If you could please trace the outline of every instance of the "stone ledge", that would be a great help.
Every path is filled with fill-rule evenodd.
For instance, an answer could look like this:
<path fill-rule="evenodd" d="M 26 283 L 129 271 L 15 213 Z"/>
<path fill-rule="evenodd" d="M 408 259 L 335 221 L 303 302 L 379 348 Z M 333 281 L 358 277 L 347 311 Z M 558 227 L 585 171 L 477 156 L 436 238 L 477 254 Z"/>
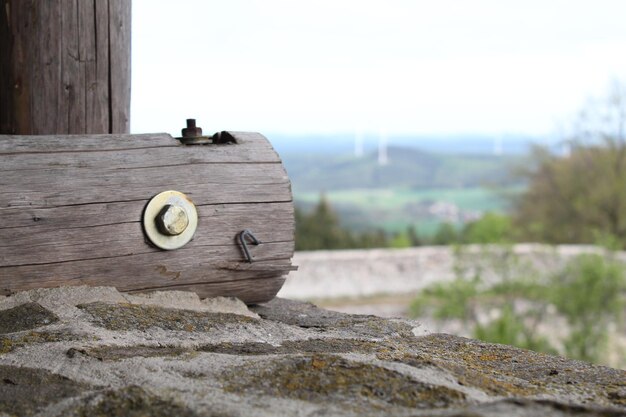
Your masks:
<path fill-rule="evenodd" d="M 345 314 L 324 310 L 307 303 L 279 299 L 249 308 L 235 299 L 200 300 L 193 294 L 176 291 L 146 295 L 122 295 L 112 288 L 71 287 L 23 292 L 0 299 L 0 415 L 107 416 L 177 415 L 184 416 L 366 415 L 515 416 L 553 415 L 626 416 L 626 372 L 504 346 L 442 334 L 430 334 L 414 321 Z"/>

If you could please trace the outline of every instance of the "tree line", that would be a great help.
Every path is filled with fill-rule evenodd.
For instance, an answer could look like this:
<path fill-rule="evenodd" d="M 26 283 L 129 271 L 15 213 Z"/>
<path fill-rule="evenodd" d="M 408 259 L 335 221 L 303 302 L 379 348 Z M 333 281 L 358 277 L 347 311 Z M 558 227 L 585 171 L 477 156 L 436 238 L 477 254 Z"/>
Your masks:
<path fill-rule="evenodd" d="M 424 236 L 419 234 L 417 228 L 413 225 L 409 225 L 404 231 L 390 234 L 381 229 L 361 232 L 351 230 L 341 225 L 339 216 L 325 197 L 321 194 L 320 199 L 314 208 L 308 212 L 296 207 L 295 211 L 296 225 L 296 250 L 318 250 L 384 248 L 395 248 L 414 247 L 426 245 L 444 245 L 464 243 L 506 243 L 510 241 L 512 226 L 511 219 L 507 216 L 494 213 L 487 213 L 478 220 L 467 224 L 460 228 L 450 223 L 442 223 L 432 236 Z"/>

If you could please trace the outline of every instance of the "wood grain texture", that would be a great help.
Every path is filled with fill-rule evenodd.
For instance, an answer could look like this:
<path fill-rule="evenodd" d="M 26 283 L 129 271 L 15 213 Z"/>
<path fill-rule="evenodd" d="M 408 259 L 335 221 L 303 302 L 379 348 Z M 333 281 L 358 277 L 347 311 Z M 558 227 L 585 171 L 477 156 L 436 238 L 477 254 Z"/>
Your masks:
<path fill-rule="evenodd" d="M 3 0 L 0 15 L 0 134 L 127 133 L 129 129 L 130 89 L 130 30 L 131 0 L 61 0 L 49 1 L 27 0 Z"/>
<path fill-rule="evenodd" d="M 131 2 L 127 0 L 109 0 L 109 49 L 117 52 L 110 55 L 109 64 L 110 118 L 109 132 L 129 132 L 130 122 L 130 93 L 131 65 Z"/>
<path fill-rule="evenodd" d="M 185 146 L 166 134 L 133 135 L 47 136 L 0 136 L 0 292 L 7 293 L 22 289 L 66 285 L 113 285 L 124 291 L 176 287 L 187 289 L 198 286 L 211 295 L 224 283 L 230 295 L 243 286 L 232 282 L 249 280 L 267 294 L 266 281 L 273 289 L 289 271 L 294 248 L 294 216 L 290 182 L 278 156 L 264 137 L 258 134 L 232 132 L 237 144 Z M 199 217 L 198 228 L 192 241 L 178 251 L 162 251 L 152 246 L 145 238 L 141 221 L 144 208 L 153 195 L 172 189 L 185 193 L 196 205 Z M 258 246 L 249 246 L 255 261 L 248 265 L 235 238 L 244 229 L 250 229 L 262 243 Z M 247 300 L 259 301 L 253 290 L 247 289 L 240 295 Z"/>
<path fill-rule="evenodd" d="M 266 278 L 263 285 L 260 289 L 254 279 L 247 279 L 229 282 L 205 283 L 181 286 L 176 288 L 178 290 L 184 290 L 196 292 L 202 298 L 206 298 L 219 296 L 234 297 L 238 297 L 248 304 L 256 304 L 264 302 L 274 297 L 276 293 L 280 290 L 285 281 L 285 277 L 278 277 L 274 278 Z M 163 290 L 160 288 L 155 288 L 151 290 Z"/>
<path fill-rule="evenodd" d="M 174 148 L 189 149 L 189 153 L 203 153 L 195 151 L 203 146 L 194 146 L 188 147 L 181 144 L 166 133 L 152 133 L 150 134 L 120 134 L 82 135 L 46 135 L 44 140 L 41 136 L 17 135 L 3 135 L 0 144 L 0 155 L 8 155 L 46 153 L 110 152 L 119 150 L 161 148 Z M 267 139 L 259 140 L 258 133 L 244 132 L 230 132 L 242 146 L 233 148 L 231 144 L 220 146 L 205 145 L 217 154 L 228 153 L 232 155 L 247 155 L 248 160 L 240 157 L 243 162 L 280 162 L 280 159 L 272 147 L 263 142 Z M 222 156 L 214 158 L 213 162 L 229 162 L 221 160 Z M 263 159 L 272 154 L 272 160 Z"/>
<path fill-rule="evenodd" d="M 114 216 L 106 216 L 101 219 L 102 225 L 85 226 L 79 221 L 80 217 L 74 218 L 69 217 L 74 210 L 65 208 L 59 211 L 68 212 L 60 219 L 50 218 L 48 224 L 42 227 L 38 225 L 6 228 L 2 229 L 2 239 L 0 243 L 0 265 L 17 265 L 42 264 L 84 259 L 86 253 L 94 253 L 101 257 L 125 256 L 146 251 L 141 221 L 128 222 L 132 218 L 140 219 L 143 208 L 139 206 L 139 210 L 122 212 L 114 208 Z M 206 233 L 197 233 L 195 238 L 185 247 L 222 246 L 234 245 L 234 235 L 248 227 L 263 243 L 291 242 L 293 238 L 293 226 L 290 219 L 292 207 L 290 203 L 262 203 L 219 206 L 198 206 L 199 216 L 199 229 Z"/>
<path fill-rule="evenodd" d="M 12 69 L 13 61 L 2 57 L 9 56 L 13 57 L 13 36 L 11 32 L 11 21 L 9 16 L 10 10 L 8 10 L 4 1 L 0 3 L 0 132 L 11 132 L 10 121 L 14 119 L 13 114 L 14 110 L 13 105 L 13 101 L 14 95 L 6 93 L 15 89 L 14 84 L 14 78 Z"/>

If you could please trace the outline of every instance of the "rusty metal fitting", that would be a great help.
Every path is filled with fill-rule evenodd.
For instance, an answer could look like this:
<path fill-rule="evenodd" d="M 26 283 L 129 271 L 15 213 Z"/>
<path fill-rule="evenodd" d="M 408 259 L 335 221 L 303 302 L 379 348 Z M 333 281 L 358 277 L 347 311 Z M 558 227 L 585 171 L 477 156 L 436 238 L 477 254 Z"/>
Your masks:
<path fill-rule="evenodd" d="M 209 144 L 213 143 L 213 139 L 210 137 L 202 135 L 202 128 L 196 126 L 196 119 L 186 119 L 186 123 L 187 127 L 182 129 L 182 137 L 175 138 L 185 145 L 198 145 Z"/>
<path fill-rule="evenodd" d="M 201 137 L 202 135 L 202 128 L 196 126 L 196 120 L 194 119 L 186 119 L 186 125 L 187 127 L 182 129 L 182 137 L 185 138 L 192 138 Z"/>

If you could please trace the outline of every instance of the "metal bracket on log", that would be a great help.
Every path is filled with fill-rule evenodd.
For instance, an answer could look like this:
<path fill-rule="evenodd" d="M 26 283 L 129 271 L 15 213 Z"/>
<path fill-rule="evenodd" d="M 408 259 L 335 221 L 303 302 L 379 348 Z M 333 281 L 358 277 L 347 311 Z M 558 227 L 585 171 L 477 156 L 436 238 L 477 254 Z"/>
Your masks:
<path fill-rule="evenodd" d="M 186 145 L 195 145 L 218 144 L 236 144 L 237 140 L 232 134 L 227 131 L 218 132 L 211 136 L 202 136 L 202 128 L 196 126 L 196 119 L 187 119 L 186 123 L 187 127 L 182 129 L 182 136 L 177 138 L 182 143 Z"/>
<path fill-rule="evenodd" d="M 166 134 L 120 135 L 0 136 L 0 293 L 7 294 L 20 290 L 67 285 L 116 286 L 119 290 L 132 292 L 170 289 L 196 291 L 201 297 L 235 296 L 248 303 L 264 302 L 274 297 L 282 285 L 288 272 L 296 268 L 290 263 L 294 250 L 294 213 L 290 182 L 280 159 L 266 138 L 258 133 L 219 132 L 201 144 L 221 146 L 191 146 Z M 254 236 L 262 245 L 246 246 L 247 255 L 243 256 L 238 237 L 245 229 L 254 230 Z"/>

